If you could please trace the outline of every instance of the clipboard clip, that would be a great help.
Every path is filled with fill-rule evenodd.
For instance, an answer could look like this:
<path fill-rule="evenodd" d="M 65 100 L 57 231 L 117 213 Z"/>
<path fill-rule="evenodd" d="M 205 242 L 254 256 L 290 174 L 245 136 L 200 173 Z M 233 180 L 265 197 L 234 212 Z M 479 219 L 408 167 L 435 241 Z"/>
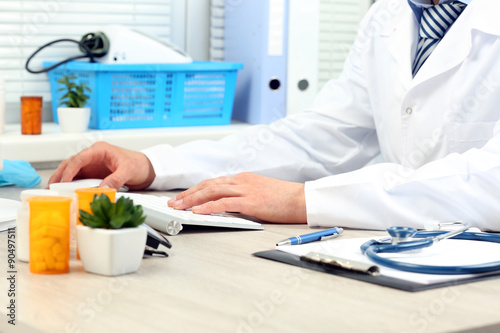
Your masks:
<path fill-rule="evenodd" d="M 326 266 L 335 266 L 333 267 L 359 272 L 373 276 L 380 276 L 380 271 L 378 266 L 356 261 L 354 261 L 334 256 L 319 253 L 315 252 L 310 252 L 300 257 L 301 260 L 322 264 Z"/>

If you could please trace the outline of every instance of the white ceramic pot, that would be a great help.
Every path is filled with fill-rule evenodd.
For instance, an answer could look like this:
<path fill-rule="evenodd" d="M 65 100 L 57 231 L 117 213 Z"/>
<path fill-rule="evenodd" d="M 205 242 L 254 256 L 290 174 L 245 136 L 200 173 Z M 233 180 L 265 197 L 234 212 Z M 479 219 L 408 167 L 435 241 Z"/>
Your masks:
<path fill-rule="evenodd" d="M 77 225 L 77 241 L 79 254 L 84 268 L 87 272 L 110 276 L 119 275 L 135 272 L 139 269 L 145 248 L 147 236 L 147 232 L 146 228 L 141 227 L 118 229 L 108 229 L 92 228 L 82 225 Z"/>
<path fill-rule="evenodd" d="M 80 133 L 84 132 L 88 129 L 90 118 L 90 108 L 77 108 L 59 107 L 57 110 L 58 121 L 61 128 L 62 132 L 69 133 Z"/>

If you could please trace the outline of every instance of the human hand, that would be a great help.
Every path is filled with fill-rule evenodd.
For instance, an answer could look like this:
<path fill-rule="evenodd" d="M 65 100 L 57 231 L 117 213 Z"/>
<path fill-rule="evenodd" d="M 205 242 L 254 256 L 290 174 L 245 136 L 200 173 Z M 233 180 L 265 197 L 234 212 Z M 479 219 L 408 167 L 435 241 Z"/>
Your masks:
<path fill-rule="evenodd" d="M 148 158 L 142 153 L 129 150 L 112 145 L 105 142 L 98 142 L 65 160 L 60 164 L 49 180 L 49 185 L 58 182 L 68 182 L 74 179 L 87 178 L 96 178 L 103 179 L 101 187 L 119 188 L 123 185 L 127 185 L 132 190 L 139 190 L 147 187 L 153 182 L 155 175 L 153 168 Z"/>
<path fill-rule="evenodd" d="M 231 177 L 220 177 L 204 181 L 179 194 L 173 199 L 169 201 L 169 206 L 179 209 L 192 208 L 193 213 L 206 214 L 225 212 L 236 212 L 255 217 L 268 222 L 289 223 L 307 223 L 304 188 L 304 184 L 283 181 L 250 173 L 242 173 Z"/>

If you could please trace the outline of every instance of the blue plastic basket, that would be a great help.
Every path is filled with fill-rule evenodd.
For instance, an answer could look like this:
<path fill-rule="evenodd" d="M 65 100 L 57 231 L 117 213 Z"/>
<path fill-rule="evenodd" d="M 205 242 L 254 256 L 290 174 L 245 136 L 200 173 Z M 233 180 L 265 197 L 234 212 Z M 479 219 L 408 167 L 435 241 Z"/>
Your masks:
<path fill-rule="evenodd" d="M 64 86 L 56 81 L 63 75 L 75 75 L 77 84 L 84 82 L 91 90 L 87 106 L 91 108 L 90 128 L 99 129 L 145 128 L 150 127 L 217 125 L 229 124 L 231 119 L 237 73 L 243 66 L 238 63 L 212 62 L 195 62 L 188 64 L 121 65 L 117 64 L 104 64 L 73 61 L 49 71 L 49 78 L 52 98 L 53 118 L 57 122 L 57 108 L 60 102 L 59 98 L 66 92 L 57 90 Z M 47 62 L 43 64 L 47 67 L 55 63 Z"/>

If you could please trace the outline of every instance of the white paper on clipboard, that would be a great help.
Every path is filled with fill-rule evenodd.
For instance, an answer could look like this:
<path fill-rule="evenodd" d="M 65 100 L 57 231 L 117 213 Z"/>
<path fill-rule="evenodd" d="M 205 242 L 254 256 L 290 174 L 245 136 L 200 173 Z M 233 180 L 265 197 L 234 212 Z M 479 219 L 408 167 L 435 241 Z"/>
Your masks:
<path fill-rule="evenodd" d="M 500 244 L 496 243 L 476 241 L 447 239 L 437 243 L 431 247 L 420 250 L 403 253 L 391 254 L 383 254 L 383 256 L 393 259 L 418 264 L 445 266 L 461 266 L 500 261 Z M 310 243 L 299 245 L 294 245 L 276 246 L 277 250 L 296 255 L 301 256 L 311 252 L 315 252 L 370 264 L 374 264 L 369 258 L 361 253 L 360 246 L 365 242 L 374 238 L 355 238 L 351 239 L 337 239 Z M 480 274 L 463 274 L 455 275 L 424 274 L 407 272 L 389 268 L 376 264 L 379 267 L 381 276 L 386 276 L 423 284 L 430 284 L 442 282 L 459 280 L 482 275 Z"/>

